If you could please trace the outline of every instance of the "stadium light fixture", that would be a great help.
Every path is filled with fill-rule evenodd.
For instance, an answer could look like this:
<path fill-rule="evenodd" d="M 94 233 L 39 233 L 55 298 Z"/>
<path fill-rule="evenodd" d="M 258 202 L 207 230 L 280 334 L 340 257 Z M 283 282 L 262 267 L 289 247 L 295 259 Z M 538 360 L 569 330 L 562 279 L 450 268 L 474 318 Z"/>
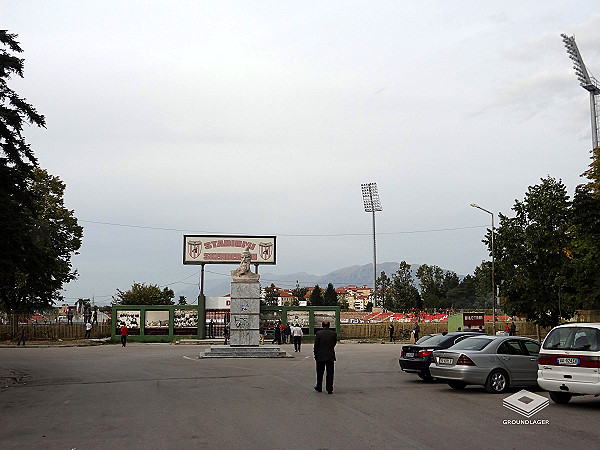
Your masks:
<path fill-rule="evenodd" d="M 600 119 L 598 115 L 598 110 L 600 106 L 600 85 L 596 79 L 590 74 L 584 63 L 573 36 L 568 36 L 565 34 L 561 34 L 565 46 L 570 59 L 573 61 L 576 75 L 581 86 L 589 92 L 590 98 L 591 121 L 592 127 L 592 138 L 593 148 L 600 147 L 598 131 L 600 127 Z"/>
<path fill-rule="evenodd" d="M 376 282 L 377 278 L 376 271 L 376 243 L 375 212 L 382 211 L 382 208 L 376 183 L 363 183 L 361 186 L 365 212 L 372 213 L 373 246 L 373 302 L 374 306 L 377 306 L 376 287 Z"/>

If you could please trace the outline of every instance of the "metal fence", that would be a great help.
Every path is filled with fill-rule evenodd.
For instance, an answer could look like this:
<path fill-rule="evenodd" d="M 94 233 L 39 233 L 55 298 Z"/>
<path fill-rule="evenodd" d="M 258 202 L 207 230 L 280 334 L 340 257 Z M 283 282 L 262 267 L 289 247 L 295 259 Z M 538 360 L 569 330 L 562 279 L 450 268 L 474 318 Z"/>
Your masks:
<path fill-rule="evenodd" d="M 86 330 L 85 324 L 81 323 L 69 324 L 50 322 L 38 322 L 24 321 L 19 316 L 14 317 L 5 317 L 0 325 L 0 340 L 5 341 L 17 341 L 23 328 L 25 335 L 25 339 L 35 341 L 48 341 L 84 339 Z M 92 329 L 89 337 L 95 339 L 111 337 L 111 321 L 103 323 L 93 323 Z"/>

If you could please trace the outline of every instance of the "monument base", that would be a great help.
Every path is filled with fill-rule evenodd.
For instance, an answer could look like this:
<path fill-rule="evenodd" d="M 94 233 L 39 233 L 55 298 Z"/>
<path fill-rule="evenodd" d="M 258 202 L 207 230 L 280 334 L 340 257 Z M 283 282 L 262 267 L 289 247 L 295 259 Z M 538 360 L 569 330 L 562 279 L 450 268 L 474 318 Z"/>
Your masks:
<path fill-rule="evenodd" d="M 291 358 L 294 357 L 278 346 L 274 345 L 268 345 L 244 347 L 240 346 L 214 345 L 209 349 L 199 355 L 200 358 Z"/>

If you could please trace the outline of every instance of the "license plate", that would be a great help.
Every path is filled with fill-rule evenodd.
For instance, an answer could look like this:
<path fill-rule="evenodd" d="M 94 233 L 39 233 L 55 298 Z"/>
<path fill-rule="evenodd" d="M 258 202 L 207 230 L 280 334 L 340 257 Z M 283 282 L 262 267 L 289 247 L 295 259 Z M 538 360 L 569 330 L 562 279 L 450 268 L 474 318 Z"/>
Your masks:
<path fill-rule="evenodd" d="M 414 358 L 414 353 L 410 352 L 409 353 L 405 353 L 405 357 L 410 358 Z"/>
<path fill-rule="evenodd" d="M 567 365 L 574 366 L 579 365 L 580 358 L 568 358 L 564 357 L 562 358 L 557 358 L 557 363 L 560 365 Z"/>
<path fill-rule="evenodd" d="M 452 364 L 453 361 L 452 358 L 439 358 L 439 364 L 445 364 L 449 365 Z"/>

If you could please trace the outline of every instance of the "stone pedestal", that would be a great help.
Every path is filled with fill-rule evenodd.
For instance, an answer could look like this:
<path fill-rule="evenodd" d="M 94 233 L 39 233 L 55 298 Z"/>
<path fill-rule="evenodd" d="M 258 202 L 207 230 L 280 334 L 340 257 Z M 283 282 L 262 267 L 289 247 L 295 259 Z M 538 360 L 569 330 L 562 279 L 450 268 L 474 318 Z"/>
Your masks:
<path fill-rule="evenodd" d="M 292 356 L 278 346 L 272 345 L 259 345 L 260 321 L 260 287 L 258 281 L 253 280 L 243 281 L 239 279 L 231 283 L 230 316 L 230 345 L 214 345 L 209 349 L 200 354 L 200 358 L 283 358 Z"/>
<path fill-rule="evenodd" d="M 201 358 L 291 358 L 292 356 L 278 346 L 274 345 L 264 345 L 256 347 L 237 347 L 221 345 L 214 345 L 198 356 Z"/>
<path fill-rule="evenodd" d="M 259 346 L 260 310 L 260 286 L 258 282 L 231 282 L 231 289 L 230 312 L 230 344 L 233 347 L 246 346 Z"/>

